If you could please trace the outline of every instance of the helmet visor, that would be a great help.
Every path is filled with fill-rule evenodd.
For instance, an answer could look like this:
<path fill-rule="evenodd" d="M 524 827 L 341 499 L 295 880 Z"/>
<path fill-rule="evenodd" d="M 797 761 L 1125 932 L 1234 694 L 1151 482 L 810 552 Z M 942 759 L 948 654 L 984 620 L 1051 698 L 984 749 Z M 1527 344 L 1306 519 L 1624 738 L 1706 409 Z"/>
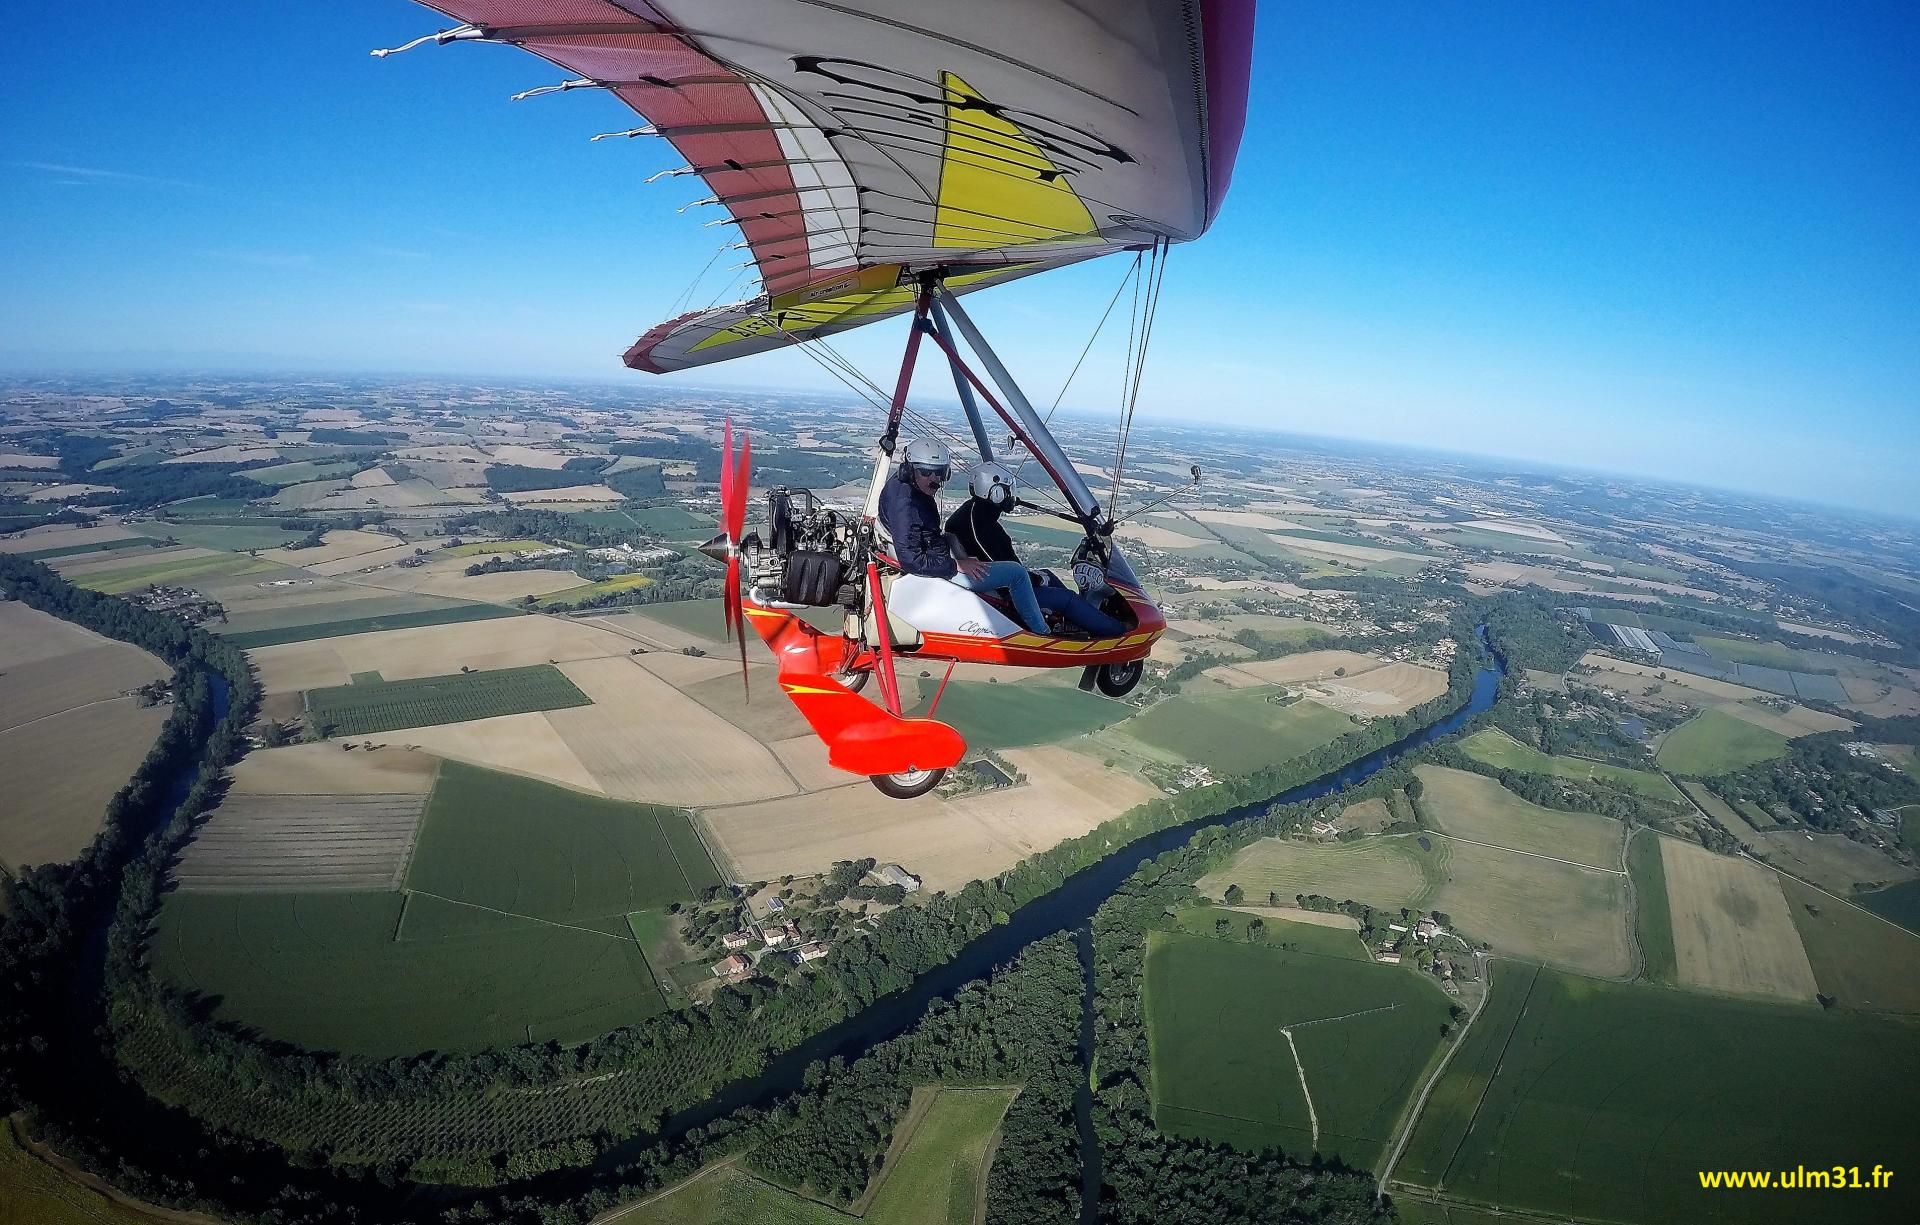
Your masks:
<path fill-rule="evenodd" d="M 942 484 L 948 483 L 951 477 L 951 464 L 931 465 L 909 463 L 908 467 L 910 473 L 917 477 L 922 476 L 931 476 Z"/>

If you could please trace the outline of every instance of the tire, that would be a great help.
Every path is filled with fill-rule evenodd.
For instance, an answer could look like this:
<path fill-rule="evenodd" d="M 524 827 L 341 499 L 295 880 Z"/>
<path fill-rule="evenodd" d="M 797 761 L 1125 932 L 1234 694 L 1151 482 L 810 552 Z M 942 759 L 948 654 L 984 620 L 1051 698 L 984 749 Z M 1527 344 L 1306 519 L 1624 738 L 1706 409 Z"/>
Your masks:
<path fill-rule="evenodd" d="M 838 671 L 827 674 L 829 679 L 852 693 L 860 693 L 873 675 L 871 668 L 854 671 L 844 672 Z"/>
<path fill-rule="evenodd" d="M 942 781 L 946 773 L 945 768 L 930 770 L 918 770 L 902 773 L 871 776 L 872 784 L 884 794 L 894 799 L 913 799 L 926 794 Z"/>
<path fill-rule="evenodd" d="M 1096 685 L 1100 692 L 1112 698 L 1123 698 L 1138 685 L 1144 673 L 1144 660 L 1135 660 L 1126 663 L 1108 664 L 1100 667 L 1096 675 Z"/>

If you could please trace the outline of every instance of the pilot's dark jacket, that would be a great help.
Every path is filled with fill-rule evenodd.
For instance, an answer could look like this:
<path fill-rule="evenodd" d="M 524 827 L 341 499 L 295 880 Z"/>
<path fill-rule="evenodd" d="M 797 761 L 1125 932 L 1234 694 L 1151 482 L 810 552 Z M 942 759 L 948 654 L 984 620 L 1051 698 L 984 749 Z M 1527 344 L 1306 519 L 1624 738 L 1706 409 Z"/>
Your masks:
<path fill-rule="evenodd" d="M 938 507 L 933 498 L 921 492 L 914 486 L 903 465 L 883 489 L 879 504 L 879 518 L 894 542 L 894 555 L 906 573 L 941 579 L 953 578 L 958 567 L 944 538 Z"/>

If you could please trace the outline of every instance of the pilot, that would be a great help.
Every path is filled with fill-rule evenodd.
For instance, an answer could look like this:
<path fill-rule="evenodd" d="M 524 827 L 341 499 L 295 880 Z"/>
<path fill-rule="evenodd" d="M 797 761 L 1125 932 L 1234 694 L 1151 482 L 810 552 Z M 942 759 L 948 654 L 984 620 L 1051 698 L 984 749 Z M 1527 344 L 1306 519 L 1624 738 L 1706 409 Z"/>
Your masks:
<path fill-rule="evenodd" d="M 1000 521 L 1001 515 L 1016 503 L 1015 475 L 1000 463 L 988 462 L 977 466 L 969 476 L 970 498 L 947 520 L 946 531 L 958 539 L 968 555 L 998 562 L 1019 563 L 1019 558 L 1009 535 Z M 1061 584 L 1049 571 L 1030 572 L 1037 600 L 1042 609 L 1062 615 L 1067 622 L 1097 639 L 1115 637 L 1125 632 L 1126 626 L 1072 589 Z"/>
<path fill-rule="evenodd" d="M 956 559 L 946 541 L 936 500 L 938 491 L 951 477 L 951 457 L 946 447 L 935 440 L 917 440 L 906 445 L 904 460 L 895 479 L 888 482 L 879 499 L 879 519 L 893 540 L 894 554 L 904 573 L 951 581 L 973 592 L 1006 591 L 1025 627 L 1035 633 L 1048 633 L 1046 621 L 1025 568 L 1017 562 Z"/>

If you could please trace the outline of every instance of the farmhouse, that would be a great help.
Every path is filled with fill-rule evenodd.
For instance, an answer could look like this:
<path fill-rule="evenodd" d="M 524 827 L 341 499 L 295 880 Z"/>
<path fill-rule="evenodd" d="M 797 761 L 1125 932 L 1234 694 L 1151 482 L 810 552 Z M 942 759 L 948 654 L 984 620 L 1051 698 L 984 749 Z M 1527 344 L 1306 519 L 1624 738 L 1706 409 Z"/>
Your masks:
<path fill-rule="evenodd" d="M 752 969 L 752 962 L 746 956 L 736 953 L 715 964 L 713 971 L 716 977 L 735 978 L 745 975 Z"/>
<path fill-rule="evenodd" d="M 814 942 L 802 946 L 795 955 L 796 961 L 802 964 L 822 958 L 828 955 L 829 949 L 825 944 L 820 942 Z"/>
<path fill-rule="evenodd" d="M 921 880 L 909 873 L 899 865 L 890 863 L 876 869 L 871 873 L 883 885 L 897 885 L 907 892 L 913 892 L 921 886 Z"/>
<path fill-rule="evenodd" d="M 1315 820 L 1311 827 L 1313 834 L 1318 837 L 1325 838 L 1334 836 L 1337 831 L 1333 822 L 1326 820 Z"/>
<path fill-rule="evenodd" d="M 1390 948 L 1383 948 L 1375 952 L 1374 958 L 1378 963 L 1397 965 L 1401 963 L 1401 955 L 1397 952 Z"/>
<path fill-rule="evenodd" d="M 778 948 L 801 939 L 797 925 L 792 922 L 788 922 L 781 926 L 764 925 L 760 930 L 761 939 L 771 948 Z"/>
<path fill-rule="evenodd" d="M 1415 925 L 1415 932 L 1418 938 L 1423 941 L 1430 940 L 1439 930 L 1439 926 L 1433 919 L 1422 919 Z"/>
<path fill-rule="evenodd" d="M 750 930 L 739 930 L 722 935 L 721 942 L 724 947 L 731 950 L 736 950 L 744 948 L 754 942 L 755 936 Z"/>

